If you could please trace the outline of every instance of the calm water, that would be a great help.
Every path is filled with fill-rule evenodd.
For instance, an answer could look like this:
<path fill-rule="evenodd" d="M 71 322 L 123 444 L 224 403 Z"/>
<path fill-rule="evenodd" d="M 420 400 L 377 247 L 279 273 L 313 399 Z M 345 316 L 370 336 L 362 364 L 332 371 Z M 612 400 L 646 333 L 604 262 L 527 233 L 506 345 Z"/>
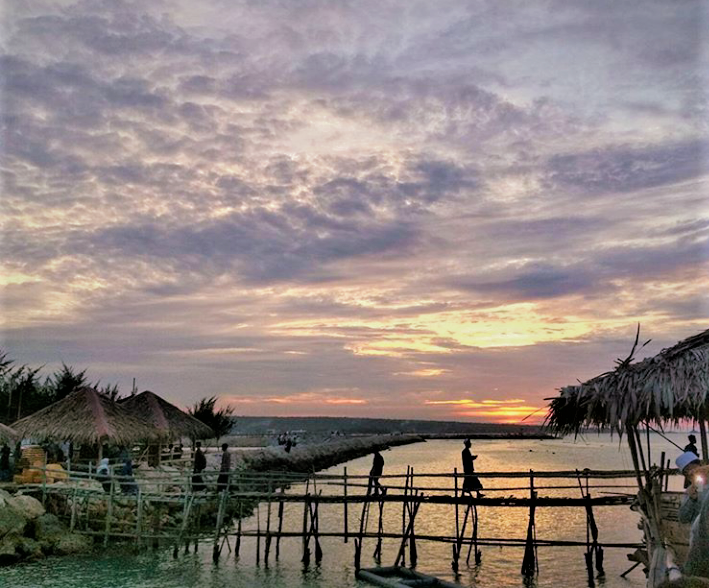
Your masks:
<path fill-rule="evenodd" d="M 225 550 L 218 565 L 211 561 L 211 545 L 208 540 L 197 554 L 182 555 L 173 561 L 170 549 L 136 555 L 114 551 L 88 557 L 50 558 L 41 562 L 0 570 L 0 586 L 50 588 L 207 588 L 262 587 L 271 588 L 365 587 L 354 578 L 353 564 L 354 544 L 337 539 L 321 539 L 324 556 L 321 564 L 304 571 L 301 562 L 301 539 L 282 539 L 280 562 L 273 562 L 273 546 L 270 567 L 255 565 L 255 539 L 243 539 L 239 561 Z M 472 449 L 479 456 L 476 466 L 479 471 L 561 470 L 587 467 L 593 469 L 631 469 L 631 460 L 624 445 L 606 435 L 591 435 L 582 440 L 518 441 L 478 441 Z M 583 587 L 588 585 L 581 547 L 539 547 L 539 575 L 534 583 L 526 583 L 519 572 L 524 548 L 482 547 L 481 566 L 467 568 L 463 561 L 458 579 L 462 586 L 486 588 L 531 586 L 546 587 Z M 386 474 L 405 473 L 407 465 L 413 465 L 417 474 L 450 472 L 460 465 L 461 441 L 433 441 L 393 449 L 384 453 Z M 585 540 L 585 515 L 582 509 L 542 509 L 537 510 L 537 538 Z M 625 507 L 603 507 L 595 510 L 601 542 L 639 542 L 642 536 L 636 527 L 640 517 Z M 525 537 L 528 511 L 522 508 L 480 508 L 480 537 Z M 645 586 L 644 576 L 638 568 L 625 579 L 618 578 L 630 565 L 626 558 L 629 549 L 605 549 L 605 579 L 598 580 L 596 586 L 632 588 Z M 418 541 L 418 570 L 450 580 L 456 580 L 450 568 L 451 546 Z M 424 505 L 416 518 L 417 534 L 455 534 L 454 507 Z M 343 525 L 342 505 L 320 505 L 320 530 L 341 530 Z M 401 505 L 387 504 L 385 508 L 384 531 L 401 529 Z M 302 505 L 286 505 L 284 530 L 297 530 L 302 524 Z M 371 466 L 371 456 L 347 463 L 348 474 L 366 474 Z M 398 549 L 398 542 L 384 540 L 382 565 L 393 565 Z M 371 558 L 376 541 L 365 540 L 361 561 L 364 567 L 376 564 Z M 661 439 L 653 437 L 653 451 L 665 451 L 673 458 L 678 451 Z M 487 487 L 523 486 L 522 480 L 482 480 Z M 350 531 L 359 527 L 359 507 L 350 507 L 349 520 Z M 580 496 L 578 489 L 557 490 L 540 490 L 540 494 Z M 539 486 L 567 484 L 564 480 L 540 480 Z M 256 516 L 245 522 L 244 528 L 256 528 Z M 425 485 L 447 484 L 442 480 L 430 479 Z M 325 472 L 341 474 L 342 464 Z M 263 527 L 267 510 L 262 505 L 260 514 Z M 322 486 L 323 493 L 336 492 L 335 488 Z M 676 434 L 675 440 L 681 444 L 686 437 Z M 372 516 L 369 529 L 373 530 L 376 523 Z M 527 493 L 509 491 L 505 495 Z"/>

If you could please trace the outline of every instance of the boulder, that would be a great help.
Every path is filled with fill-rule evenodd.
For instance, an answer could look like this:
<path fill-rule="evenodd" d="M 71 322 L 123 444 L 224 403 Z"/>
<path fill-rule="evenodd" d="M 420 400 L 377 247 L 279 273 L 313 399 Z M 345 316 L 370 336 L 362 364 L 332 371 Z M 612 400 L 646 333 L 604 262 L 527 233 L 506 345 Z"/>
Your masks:
<path fill-rule="evenodd" d="M 44 555 L 39 542 L 28 537 L 21 537 L 16 544 L 16 551 L 21 555 L 21 559 L 26 560 L 33 560 L 42 559 Z"/>
<path fill-rule="evenodd" d="M 33 528 L 31 533 L 27 535 L 38 541 L 42 549 L 46 553 L 53 553 L 55 546 L 60 542 L 61 538 L 67 534 L 67 529 L 59 520 L 55 515 L 45 513 L 37 518 L 31 523 Z"/>
<path fill-rule="evenodd" d="M 59 541 L 54 547 L 54 553 L 61 555 L 65 555 L 85 553 L 92 549 L 92 542 L 89 537 L 75 533 L 68 533 L 63 535 Z"/>
<path fill-rule="evenodd" d="M 24 517 L 30 520 L 34 520 L 45 513 L 45 509 L 39 500 L 27 495 L 16 495 L 13 500 L 13 504 L 22 513 Z"/>
<path fill-rule="evenodd" d="M 22 535 L 28 520 L 25 516 L 20 508 L 15 504 L 15 500 L 11 495 L 0 489 L 0 539 L 4 538 L 7 534 L 15 533 Z"/>

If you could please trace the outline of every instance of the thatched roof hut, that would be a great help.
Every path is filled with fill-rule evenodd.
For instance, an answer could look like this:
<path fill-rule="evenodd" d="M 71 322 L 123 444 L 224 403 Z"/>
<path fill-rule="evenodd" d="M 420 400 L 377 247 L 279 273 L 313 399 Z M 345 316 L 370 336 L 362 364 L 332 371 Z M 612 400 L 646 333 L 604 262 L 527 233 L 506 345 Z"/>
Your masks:
<path fill-rule="evenodd" d="M 13 427 L 21 437 L 94 444 L 108 441 L 121 445 L 156 437 L 156 431 L 149 422 L 136 416 L 103 394 L 90 387 L 83 387 L 74 391 L 65 398 L 14 423 Z"/>
<path fill-rule="evenodd" d="M 18 433 L 8 426 L 0 423 L 0 443 L 8 443 L 17 441 L 19 438 Z"/>
<path fill-rule="evenodd" d="M 197 439 L 211 438 L 215 436 L 213 430 L 199 420 L 170 403 L 151 391 L 145 391 L 139 394 L 120 400 L 121 405 L 132 413 L 150 421 L 162 439 L 173 439 L 185 436 Z"/>
<path fill-rule="evenodd" d="M 709 330 L 684 340 L 652 357 L 633 364 L 631 359 L 619 361 L 616 369 L 580 384 L 561 388 L 559 396 L 551 400 L 545 425 L 554 432 L 562 434 L 577 433 L 582 428 L 592 426 L 621 433 L 629 427 L 634 427 L 643 422 L 656 424 L 675 423 L 687 419 L 703 423 L 709 414 Z"/>

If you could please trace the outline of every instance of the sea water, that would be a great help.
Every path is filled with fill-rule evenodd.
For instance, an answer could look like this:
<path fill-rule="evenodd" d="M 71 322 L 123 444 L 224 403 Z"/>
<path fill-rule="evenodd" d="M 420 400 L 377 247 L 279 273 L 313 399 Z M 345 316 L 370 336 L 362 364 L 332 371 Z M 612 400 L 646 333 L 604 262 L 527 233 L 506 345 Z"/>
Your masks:
<path fill-rule="evenodd" d="M 301 538 L 282 538 L 279 561 L 275 562 L 275 543 L 273 539 L 269 565 L 263 565 L 263 542 L 261 548 L 261 565 L 256 564 L 255 538 L 243 538 L 238 560 L 225 544 L 219 563 L 212 563 L 212 541 L 206 538 L 197 553 L 184 554 L 182 548 L 177 559 L 172 559 L 172 548 L 134 553 L 119 547 L 80 557 L 53 557 L 0 570 L 0 586 L 30 588 L 247 588 L 256 587 L 275 588 L 366 587 L 354 577 L 354 541 L 345 542 L 340 538 L 321 538 L 323 558 L 319 566 L 312 561 L 306 569 L 301 562 L 302 544 Z M 583 555 L 586 547 L 538 547 L 539 573 L 533 580 L 525 579 L 520 573 L 524 547 L 482 547 L 482 564 L 466 566 L 467 547 L 463 549 L 458 576 L 451 571 L 452 545 L 418 540 L 418 570 L 470 587 L 493 588 L 532 586 L 568 588 L 589 586 Z M 476 469 L 482 472 L 575 470 L 580 469 L 633 469 L 625 443 L 606 435 L 590 434 L 580 439 L 536 440 L 486 440 L 473 442 Z M 462 441 L 442 440 L 397 447 L 382 453 L 385 460 L 384 474 L 405 474 L 408 465 L 413 467 L 417 485 L 451 486 L 451 479 L 420 477 L 426 473 L 445 473 L 461 467 Z M 586 541 L 586 516 L 583 508 L 537 508 L 536 523 L 537 539 Z M 594 507 L 600 543 L 639 543 L 643 537 L 638 529 L 639 515 L 626 506 Z M 480 538 L 526 537 L 529 511 L 525 508 L 480 507 L 478 511 Z M 605 576 L 595 578 L 595 585 L 610 588 L 641 588 L 646 582 L 640 567 L 623 579 L 619 576 L 633 564 L 626 559 L 631 548 L 605 549 Z M 455 535 L 455 508 L 451 505 L 423 505 L 416 516 L 416 535 Z M 575 480 L 535 479 L 540 496 L 581 496 Z M 343 505 L 319 505 L 319 531 L 343 531 Z M 341 474 L 345 465 L 349 476 L 367 474 L 371 465 L 370 455 L 329 469 L 322 473 Z M 402 504 L 386 503 L 384 509 L 384 531 L 401 532 Z M 286 503 L 283 530 L 302 529 L 303 504 Z M 592 495 L 635 492 L 632 478 L 624 480 L 595 480 L 590 483 L 629 486 L 595 490 Z M 658 462 L 662 450 L 673 459 L 679 451 L 662 438 L 652 434 L 653 462 Z M 381 565 L 393 565 L 401 541 L 384 539 Z M 528 485 L 528 479 L 482 479 L 487 488 Z M 372 566 L 376 539 L 364 539 L 361 566 Z M 350 503 L 348 521 L 350 533 L 359 529 L 361 505 Z M 368 527 L 370 532 L 377 530 L 377 506 L 372 504 Z M 243 529 L 256 529 L 257 515 L 243 521 Z M 261 529 L 266 525 L 267 507 L 262 503 L 259 514 Z M 341 488 L 320 484 L 323 493 L 341 493 Z M 686 436 L 672 433 L 671 439 L 683 446 Z M 503 492 L 507 495 L 528 496 L 528 490 Z M 403 480 L 382 480 L 382 484 L 403 484 Z M 568 489 L 544 489 L 552 485 L 569 485 Z M 672 486 L 679 490 L 682 480 L 672 479 Z M 287 492 L 302 493 L 304 488 L 294 486 Z M 349 493 L 365 492 L 350 486 Z M 272 530 L 277 510 L 272 508 Z M 487 496 L 500 496 L 490 491 Z"/>

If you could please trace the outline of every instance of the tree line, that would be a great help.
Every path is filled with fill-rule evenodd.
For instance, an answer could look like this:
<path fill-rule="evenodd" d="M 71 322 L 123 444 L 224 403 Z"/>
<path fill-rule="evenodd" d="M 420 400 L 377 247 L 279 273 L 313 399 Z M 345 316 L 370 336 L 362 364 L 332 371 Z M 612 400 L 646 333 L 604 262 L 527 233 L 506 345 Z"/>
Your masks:
<path fill-rule="evenodd" d="M 40 374 L 44 366 L 35 368 L 25 365 L 17 365 L 15 360 L 11 359 L 6 351 L 0 349 L 0 422 L 9 425 L 18 420 L 61 400 L 78 388 L 85 386 L 94 388 L 114 401 L 118 401 L 123 397 L 117 384 L 101 384 L 100 380 L 92 383 L 87 376 L 87 368 L 80 371 L 62 362 L 62 367 L 44 378 Z M 215 432 L 217 439 L 229 433 L 233 425 L 233 408 L 229 406 L 220 409 L 216 408 L 218 396 L 204 397 L 187 410 L 190 414 L 207 425 Z"/>

